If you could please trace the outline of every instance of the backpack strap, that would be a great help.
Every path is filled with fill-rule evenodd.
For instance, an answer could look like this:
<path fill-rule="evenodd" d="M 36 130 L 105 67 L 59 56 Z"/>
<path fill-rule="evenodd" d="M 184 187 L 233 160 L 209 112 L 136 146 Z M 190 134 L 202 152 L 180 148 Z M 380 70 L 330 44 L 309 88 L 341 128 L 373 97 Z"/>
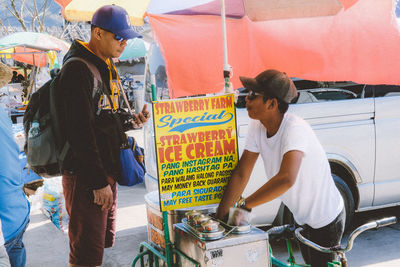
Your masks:
<path fill-rule="evenodd" d="M 103 82 L 100 73 L 98 69 L 94 64 L 90 62 L 85 59 L 78 57 L 70 57 L 63 65 L 63 67 L 69 63 L 75 61 L 80 61 L 86 64 L 93 76 L 93 82 L 94 86 L 93 87 L 92 98 L 94 98 L 97 90 L 102 88 Z M 61 140 L 61 136 L 59 123 L 57 119 L 58 117 L 56 113 L 55 98 L 55 94 L 53 88 L 50 88 L 50 110 L 52 115 L 52 119 L 54 130 L 58 140 Z M 62 147 L 59 155 L 59 159 L 61 162 L 64 161 L 70 148 L 68 140 Z"/>
<path fill-rule="evenodd" d="M 97 89 L 101 88 L 103 83 L 102 80 L 100 73 L 98 69 L 94 64 L 90 62 L 85 59 L 78 57 L 71 57 L 65 62 L 63 66 L 70 62 L 75 61 L 80 61 L 86 64 L 88 68 L 91 72 L 93 76 L 94 80 L 94 82 L 93 80 L 94 86 L 92 95 L 93 99 L 97 90 Z"/>

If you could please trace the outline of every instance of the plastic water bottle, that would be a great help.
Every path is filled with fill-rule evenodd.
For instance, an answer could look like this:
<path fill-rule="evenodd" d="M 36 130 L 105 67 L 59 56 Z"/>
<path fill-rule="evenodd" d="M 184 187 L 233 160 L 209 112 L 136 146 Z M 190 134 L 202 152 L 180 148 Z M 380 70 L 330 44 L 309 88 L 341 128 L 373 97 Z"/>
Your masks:
<path fill-rule="evenodd" d="M 136 82 L 133 86 L 132 90 L 133 94 L 134 105 L 135 113 L 137 114 L 141 112 L 143 108 L 144 104 L 144 90 L 143 85 L 139 84 L 141 83 Z"/>
<path fill-rule="evenodd" d="M 38 135 L 39 133 L 39 123 L 35 121 L 33 122 L 32 123 L 28 133 L 28 138 L 32 138 Z"/>

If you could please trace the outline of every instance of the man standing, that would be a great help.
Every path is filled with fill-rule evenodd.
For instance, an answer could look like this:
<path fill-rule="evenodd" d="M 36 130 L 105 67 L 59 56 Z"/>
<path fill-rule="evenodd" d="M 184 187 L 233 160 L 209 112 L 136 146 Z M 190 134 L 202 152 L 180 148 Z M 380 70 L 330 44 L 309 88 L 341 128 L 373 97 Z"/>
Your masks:
<path fill-rule="evenodd" d="M 102 264 L 104 248 L 111 247 L 115 239 L 116 197 L 116 181 L 120 174 L 120 166 L 121 126 L 124 122 L 119 120 L 118 115 L 115 111 L 119 108 L 119 101 L 120 93 L 118 89 L 119 77 L 111 58 L 118 58 L 126 46 L 127 40 L 138 36 L 131 27 L 127 11 L 117 5 L 108 5 L 98 9 L 93 16 L 92 21 L 90 42 L 86 43 L 76 39 L 64 59 L 64 63 L 69 59 L 75 57 L 81 58 L 93 65 L 98 69 L 102 80 L 100 90 L 94 89 L 93 75 L 86 63 L 76 60 L 68 63 L 62 68 L 58 85 L 56 89 L 56 98 L 61 130 L 70 145 L 69 151 L 62 165 L 63 173 L 63 186 L 67 212 L 70 217 L 69 229 L 70 251 L 69 266 L 98 266 Z M 135 118 L 137 123 L 141 124 L 147 121 L 148 111 L 145 105 L 143 109 Z M 130 122 L 131 128 L 138 125 L 134 122 Z M 127 125 L 122 125 L 125 130 Z"/>
<path fill-rule="evenodd" d="M 28 201 L 22 189 L 24 184 L 21 176 L 21 172 L 19 160 L 19 148 L 13 138 L 12 123 L 4 109 L 0 105 L 0 145 L 1 149 L 0 158 L 0 218 L 5 244 L 4 244 L 12 267 L 24 267 L 26 262 L 26 251 L 22 239 L 29 222 L 30 206 Z"/>
<path fill-rule="evenodd" d="M 252 208 L 279 197 L 293 214 L 295 221 L 305 229 L 304 236 L 323 246 L 331 246 L 339 244 L 344 230 L 345 215 L 343 200 L 333 181 L 328 161 L 322 147 L 310 126 L 302 119 L 290 113 L 286 113 L 289 104 L 293 98 L 297 96 L 297 90 L 290 78 L 284 73 L 271 69 L 261 73 L 254 78 L 239 77 L 242 83 L 249 93 L 246 99 L 246 108 L 251 119 L 246 142 L 245 149 L 225 191 L 217 212 L 217 218 L 226 219 L 229 211 L 241 194 L 246 186 L 257 159 L 260 154 L 263 160 L 266 174 L 269 179 L 261 188 L 239 203 L 239 209 L 235 210 L 233 221 L 237 224 L 242 223 L 243 219 L 247 219 Z M 301 244 L 301 251 L 305 262 L 314 266 L 326 266 L 326 262 L 332 260 L 333 255 L 318 252 Z"/>

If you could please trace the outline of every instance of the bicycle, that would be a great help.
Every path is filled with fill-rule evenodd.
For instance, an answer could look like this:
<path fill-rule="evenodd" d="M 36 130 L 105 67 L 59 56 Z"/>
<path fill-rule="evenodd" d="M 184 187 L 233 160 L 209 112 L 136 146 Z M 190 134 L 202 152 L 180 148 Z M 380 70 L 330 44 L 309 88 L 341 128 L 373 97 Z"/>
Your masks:
<path fill-rule="evenodd" d="M 397 218 L 394 216 L 392 217 L 385 218 L 367 223 L 360 226 L 351 233 L 348 241 L 346 246 L 342 245 L 341 244 L 333 247 L 324 247 L 317 244 L 307 239 L 301 235 L 302 228 L 300 227 L 296 229 L 294 225 L 286 225 L 274 227 L 268 230 L 267 232 L 272 239 L 278 237 L 285 237 L 289 256 L 287 263 L 279 260 L 273 256 L 271 246 L 269 246 L 270 257 L 270 261 L 272 266 L 281 267 L 308 267 L 311 265 L 305 264 L 300 264 L 296 263 L 290 238 L 294 235 L 299 241 L 308 246 L 312 248 L 321 252 L 328 253 L 334 253 L 340 261 L 332 261 L 327 264 L 328 267 L 348 267 L 347 260 L 345 253 L 351 250 L 353 246 L 354 241 L 357 236 L 363 232 L 372 229 L 376 229 L 393 224 L 397 222 Z"/>

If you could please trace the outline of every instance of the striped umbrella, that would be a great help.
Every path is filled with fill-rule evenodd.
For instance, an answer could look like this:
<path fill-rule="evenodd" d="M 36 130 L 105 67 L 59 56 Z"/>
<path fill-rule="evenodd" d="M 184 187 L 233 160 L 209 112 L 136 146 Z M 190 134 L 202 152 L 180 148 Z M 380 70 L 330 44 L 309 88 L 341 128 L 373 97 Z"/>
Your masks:
<path fill-rule="evenodd" d="M 10 48 L 12 51 L 11 55 L 13 59 L 22 62 L 32 65 L 43 67 L 47 64 L 47 52 L 52 51 L 65 51 L 69 49 L 70 44 L 62 40 L 50 35 L 45 33 L 29 32 L 17 32 L 0 38 L 0 55 L 5 56 L 10 56 Z"/>
<path fill-rule="evenodd" d="M 0 46 L 18 46 L 22 47 L 25 46 L 33 49 L 42 50 L 40 51 L 54 50 L 59 51 L 68 50 L 70 45 L 66 42 L 51 35 L 45 33 L 31 32 L 17 32 L 0 38 Z"/>
<path fill-rule="evenodd" d="M 324 81 L 349 81 L 368 84 L 400 84 L 400 54 L 398 50 L 400 43 L 399 31 L 394 14 L 395 1 L 389 0 L 340 1 L 344 7 L 337 15 L 294 19 L 282 19 L 263 21 L 253 21 L 246 16 L 233 19 L 230 3 L 235 0 L 227 1 L 227 40 L 229 63 L 235 71 L 232 78 L 233 88 L 241 87 L 239 76 L 253 77 L 262 71 L 271 68 L 285 71 L 288 75 L 305 79 Z M 222 42 L 221 19 L 217 16 L 218 10 L 210 10 L 216 15 L 212 16 L 197 12 L 205 7 L 195 7 L 190 10 L 193 15 L 184 15 L 185 9 L 178 14 L 163 14 L 148 12 L 150 24 L 164 57 L 169 91 L 172 98 L 184 96 L 220 92 L 224 84 L 222 73 L 224 60 Z"/>

